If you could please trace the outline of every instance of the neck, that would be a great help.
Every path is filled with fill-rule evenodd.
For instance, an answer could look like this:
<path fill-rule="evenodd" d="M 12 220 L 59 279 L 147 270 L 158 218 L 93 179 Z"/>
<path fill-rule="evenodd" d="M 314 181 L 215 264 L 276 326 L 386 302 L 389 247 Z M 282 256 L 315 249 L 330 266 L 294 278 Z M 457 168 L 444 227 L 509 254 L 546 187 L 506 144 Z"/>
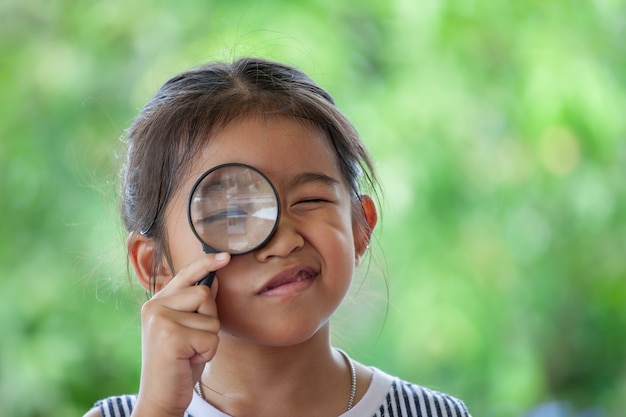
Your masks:
<path fill-rule="evenodd" d="M 207 400 L 219 409 L 231 415 L 243 416 L 250 415 L 297 415 L 302 409 L 313 410 L 311 414 L 328 415 L 338 415 L 346 411 L 351 387 L 351 380 L 349 367 L 342 355 L 331 347 L 327 331 L 321 331 L 305 343 L 287 347 L 270 347 L 247 343 L 232 337 L 226 336 L 220 338 L 220 344 L 214 359 L 206 366 L 201 380 L 204 394 Z M 314 410 L 324 407 L 318 414 Z M 259 408 L 266 407 L 266 413 Z"/>

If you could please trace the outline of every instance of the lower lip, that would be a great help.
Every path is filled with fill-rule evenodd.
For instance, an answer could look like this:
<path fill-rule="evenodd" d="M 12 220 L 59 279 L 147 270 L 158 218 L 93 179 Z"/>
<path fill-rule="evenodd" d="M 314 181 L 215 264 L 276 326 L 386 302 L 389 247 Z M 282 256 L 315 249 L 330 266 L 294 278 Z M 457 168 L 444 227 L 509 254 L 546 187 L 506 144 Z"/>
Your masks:
<path fill-rule="evenodd" d="M 297 295 L 305 290 L 310 287 L 315 279 L 315 276 L 307 279 L 286 283 L 274 288 L 262 292 L 258 295 L 265 296 L 271 296 L 278 297 L 293 296 Z"/>

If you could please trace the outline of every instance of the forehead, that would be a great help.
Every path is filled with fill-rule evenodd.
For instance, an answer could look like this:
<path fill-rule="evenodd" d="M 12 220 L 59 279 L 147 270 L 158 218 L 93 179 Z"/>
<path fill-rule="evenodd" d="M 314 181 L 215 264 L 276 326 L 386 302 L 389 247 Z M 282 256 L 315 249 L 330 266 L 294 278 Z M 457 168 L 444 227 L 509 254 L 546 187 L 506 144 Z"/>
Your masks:
<path fill-rule="evenodd" d="M 334 149 L 326 133 L 316 125 L 303 120 L 276 115 L 254 115 L 236 119 L 212 135 L 207 144 L 193 165 L 191 178 L 196 178 L 208 169 L 224 163 L 238 162 L 253 166 L 261 171 L 277 185 L 303 172 L 319 172 L 345 182 L 341 176 Z"/>

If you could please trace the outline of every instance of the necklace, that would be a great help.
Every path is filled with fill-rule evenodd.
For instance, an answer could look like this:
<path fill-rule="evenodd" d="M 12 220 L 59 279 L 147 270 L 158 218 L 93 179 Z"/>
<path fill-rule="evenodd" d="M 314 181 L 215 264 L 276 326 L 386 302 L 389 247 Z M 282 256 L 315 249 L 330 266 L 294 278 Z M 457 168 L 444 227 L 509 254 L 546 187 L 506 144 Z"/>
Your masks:
<path fill-rule="evenodd" d="M 356 372 L 354 364 L 350 357 L 345 351 L 341 349 L 337 349 L 343 356 L 348 364 L 350 369 L 351 385 L 349 399 L 347 409 L 348 410 L 352 409 L 356 393 L 356 387 L 357 383 Z"/>
<path fill-rule="evenodd" d="M 350 391 L 349 399 L 348 401 L 347 410 L 351 410 L 354 404 L 355 396 L 356 395 L 357 381 L 355 366 L 353 361 L 350 357 L 345 351 L 341 349 L 336 349 L 345 359 L 349 367 L 350 371 L 351 384 Z M 201 398 L 205 401 L 206 400 L 200 379 L 194 387 L 194 389 Z"/>

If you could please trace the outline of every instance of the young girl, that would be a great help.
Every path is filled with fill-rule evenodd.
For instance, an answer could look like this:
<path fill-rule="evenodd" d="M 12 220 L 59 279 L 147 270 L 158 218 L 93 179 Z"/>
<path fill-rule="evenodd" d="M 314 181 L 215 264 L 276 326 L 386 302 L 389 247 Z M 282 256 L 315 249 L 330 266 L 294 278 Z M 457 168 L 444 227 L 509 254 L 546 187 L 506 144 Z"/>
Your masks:
<path fill-rule="evenodd" d="M 100 400 L 85 416 L 252 416 L 256 417 L 333 416 L 470 416 L 461 400 L 393 377 L 375 368 L 361 365 L 331 345 L 328 321 L 348 291 L 355 268 L 366 251 L 378 218 L 373 199 L 361 191 L 362 186 L 373 192 L 377 183 L 370 158 L 352 125 L 336 107 L 330 95 L 299 70 L 275 62 L 248 58 L 229 63 L 213 63 L 170 78 L 142 111 L 128 132 L 129 149 L 125 166 L 121 210 L 128 236 L 128 255 L 141 285 L 155 294 L 142 308 L 142 366 L 139 393 Z M 245 164 L 260 172 L 272 184 L 278 205 L 271 210 L 277 223 L 264 242 L 242 255 L 204 248 L 188 205 L 209 203 L 190 194 L 199 178 L 212 168 L 231 163 Z M 225 189 L 224 181 L 214 181 L 198 188 Z M 213 271 L 217 271 L 212 285 L 196 285 Z M 201 219 L 202 224 L 224 216 L 220 213 Z"/>

